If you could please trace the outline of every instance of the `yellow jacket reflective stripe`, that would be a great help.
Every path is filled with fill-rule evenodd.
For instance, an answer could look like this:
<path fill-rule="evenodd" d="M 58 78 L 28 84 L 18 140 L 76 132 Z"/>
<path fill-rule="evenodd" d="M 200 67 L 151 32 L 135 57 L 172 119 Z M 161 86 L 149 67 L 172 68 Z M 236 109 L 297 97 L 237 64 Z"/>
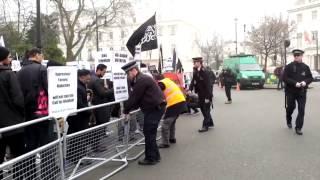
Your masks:
<path fill-rule="evenodd" d="M 160 82 L 164 83 L 165 87 L 165 90 L 163 91 L 167 102 L 167 108 L 173 105 L 177 104 L 181 102 L 186 101 L 186 100 L 180 88 L 171 80 L 167 78 L 164 79 L 160 81 Z"/>

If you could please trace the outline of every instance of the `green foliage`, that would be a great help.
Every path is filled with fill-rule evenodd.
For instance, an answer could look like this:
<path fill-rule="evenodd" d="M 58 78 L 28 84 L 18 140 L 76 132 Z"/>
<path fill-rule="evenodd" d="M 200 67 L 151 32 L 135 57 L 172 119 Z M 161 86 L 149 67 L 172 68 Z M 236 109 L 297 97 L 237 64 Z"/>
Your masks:
<path fill-rule="evenodd" d="M 49 60 L 53 60 L 61 63 L 64 64 L 66 60 L 63 56 L 63 52 L 62 51 L 58 46 L 59 40 L 58 21 L 57 17 L 54 16 L 42 15 L 41 20 L 41 39 L 42 49 L 44 53 L 45 59 Z M 30 44 L 36 45 L 36 20 L 35 17 L 32 21 L 32 25 L 30 29 L 27 33 L 27 39 Z"/>

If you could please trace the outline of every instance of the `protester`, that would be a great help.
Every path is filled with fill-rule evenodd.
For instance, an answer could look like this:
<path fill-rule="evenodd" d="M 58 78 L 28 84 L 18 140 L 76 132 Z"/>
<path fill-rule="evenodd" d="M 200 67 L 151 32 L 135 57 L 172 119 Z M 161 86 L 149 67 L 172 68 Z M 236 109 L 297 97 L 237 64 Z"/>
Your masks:
<path fill-rule="evenodd" d="M 161 118 L 164 113 L 166 104 L 164 95 L 159 87 L 153 79 L 147 75 L 140 72 L 136 61 L 132 61 L 124 65 L 122 68 L 128 75 L 128 79 L 131 81 L 131 85 L 132 91 L 126 104 L 124 108 L 124 114 L 128 115 L 130 111 L 139 106 L 144 115 L 144 124 L 143 131 L 145 138 L 145 159 L 138 162 L 141 165 L 152 165 L 157 164 L 160 160 L 160 155 L 156 141 L 157 130 L 159 122 Z"/>
<path fill-rule="evenodd" d="M 114 88 L 109 88 L 105 79 L 100 79 L 105 75 L 107 68 L 107 66 L 103 64 L 99 64 L 96 69 L 96 73 L 91 76 L 91 80 L 88 86 L 88 88 L 92 90 L 93 94 L 92 103 L 92 105 L 97 105 L 105 103 L 111 102 L 114 96 L 113 89 Z M 111 106 L 106 106 L 104 107 L 98 108 L 93 111 L 95 116 L 96 121 L 96 125 L 99 125 L 104 123 L 109 122 L 111 113 Z"/>
<path fill-rule="evenodd" d="M 0 114 L 2 115 L 0 119 L 0 128 L 18 124 L 24 122 L 24 100 L 16 74 L 12 71 L 10 67 L 11 61 L 11 56 L 9 50 L 3 47 L 0 47 Z M 17 157 L 25 153 L 25 146 L 23 129 L 20 128 L 16 130 L 7 132 L 2 134 L 0 138 L 0 164 L 3 163 L 6 152 L 6 148 L 9 147 L 11 156 L 13 158 Z M 22 168 L 23 162 L 14 164 L 13 168 L 13 179 L 22 179 L 23 172 L 18 168 Z M 0 179 L 3 179 L 3 171 L 0 171 Z"/>

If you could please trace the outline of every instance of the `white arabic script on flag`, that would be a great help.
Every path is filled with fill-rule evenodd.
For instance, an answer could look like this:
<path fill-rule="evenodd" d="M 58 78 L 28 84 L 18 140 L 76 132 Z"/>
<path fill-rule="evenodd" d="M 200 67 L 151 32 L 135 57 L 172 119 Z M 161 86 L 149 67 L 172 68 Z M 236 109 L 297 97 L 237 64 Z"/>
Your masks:
<path fill-rule="evenodd" d="M 141 40 L 141 45 L 145 43 L 150 43 L 148 42 L 153 41 L 157 39 L 156 34 L 155 25 L 151 25 L 149 26 L 148 26 L 145 32 L 144 36 Z"/>

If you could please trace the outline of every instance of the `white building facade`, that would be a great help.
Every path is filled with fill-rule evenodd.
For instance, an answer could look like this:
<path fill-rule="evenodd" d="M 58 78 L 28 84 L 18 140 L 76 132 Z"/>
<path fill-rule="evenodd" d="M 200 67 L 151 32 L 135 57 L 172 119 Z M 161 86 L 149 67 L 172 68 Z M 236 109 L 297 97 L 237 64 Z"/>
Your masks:
<path fill-rule="evenodd" d="M 127 51 L 126 45 L 127 41 L 133 32 L 143 23 L 156 13 L 158 40 L 159 48 L 154 50 L 141 53 L 141 58 L 144 63 L 158 66 L 160 44 L 162 45 L 163 53 L 163 58 L 165 59 L 173 56 L 173 49 L 176 49 L 177 56 L 181 61 L 186 72 L 192 72 L 192 57 L 200 55 L 200 48 L 196 45 L 196 41 L 199 36 L 199 30 L 191 24 L 184 20 L 183 16 L 176 14 L 176 11 L 171 11 L 175 13 L 167 13 L 171 10 L 163 6 L 169 6 L 173 4 L 169 2 L 166 3 L 160 0 L 133 0 L 133 14 L 129 17 L 123 17 L 117 25 L 99 28 L 98 32 L 93 32 L 84 46 L 78 59 L 86 61 L 93 60 L 93 56 L 97 49 L 97 40 L 98 38 L 99 50 L 105 50 L 103 49 L 118 51 Z M 86 18 L 82 16 L 81 23 L 86 23 Z M 64 44 L 59 45 L 63 51 L 66 49 Z M 104 23 L 103 17 L 98 23 Z M 60 42 L 64 42 L 62 39 Z"/>
<path fill-rule="evenodd" d="M 317 62 L 317 51 L 318 45 L 317 45 L 320 29 L 320 0 L 297 0 L 292 8 L 288 10 L 290 22 L 291 21 L 295 22 L 296 27 L 294 32 L 290 35 L 291 44 L 289 50 L 296 48 L 301 49 L 305 51 L 304 58 L 304 62 L 309 65 L 311 69 L 320 70 L 320 62 L 319 64 L 320 56 Z M 288 61 L 293 60 L 289 56 Z"/>

